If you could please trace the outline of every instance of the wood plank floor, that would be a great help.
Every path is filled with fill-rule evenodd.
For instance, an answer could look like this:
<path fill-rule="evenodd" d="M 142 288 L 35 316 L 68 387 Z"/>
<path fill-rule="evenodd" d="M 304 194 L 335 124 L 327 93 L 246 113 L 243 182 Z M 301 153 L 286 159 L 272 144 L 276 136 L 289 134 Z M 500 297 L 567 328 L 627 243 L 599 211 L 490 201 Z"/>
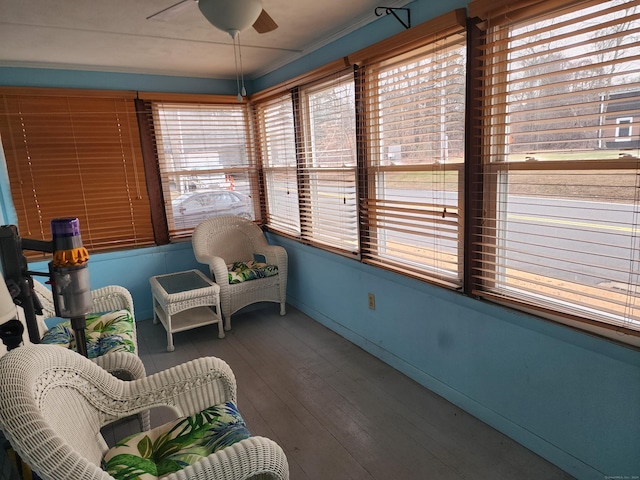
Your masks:
<path fill-rule="evenodd" d="M 138 323 L 140 355 L 149 374 L 201 356 L 217 356 L 228 362 L 237 378 L 239 408 L 252 434 L 267 436 L 280 444 L 287 455 L 292 480 L 320 479 L 441 480 L 453 479 L 528 480 L 568 479 L 572 477 L 500 433 L 431 392 L 290 306 L 286 316 L 279 317 L 277 304 L 262 304 L 245 310 L 233 316 L 233 328 L 224 339 L 217 339 L 217 326 L 207 326 L 174 335 L 175 352 L 166 352 L 166 335 L 163 327 L 147 320 Z M 105 437 L 110 444 L 137 430 L 137 421 L 122 421 L 104 429 Z M 153 411 L 152 426 L 158 425 L 172 419 L 166 411 Z"/>

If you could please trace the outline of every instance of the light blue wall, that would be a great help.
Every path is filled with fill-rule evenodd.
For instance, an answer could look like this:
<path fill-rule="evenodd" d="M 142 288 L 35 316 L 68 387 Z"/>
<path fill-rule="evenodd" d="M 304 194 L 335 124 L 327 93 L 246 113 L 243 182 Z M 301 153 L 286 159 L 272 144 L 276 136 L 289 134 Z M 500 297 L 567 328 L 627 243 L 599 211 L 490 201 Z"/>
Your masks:
<path fill-rule="evenodd" d="M 6 160 L 4 154 L 4 150 L 0 148 L 0 225 L 15 224 L 17 219 L 10 192 L 8 180 L 8 174 Z M 0 146 L 1 148 L 1 138 L 0 140 Z"/>
<path fill-rule="evenodd" d="M 203 78 L 193 78 L 136 74 L 70 70 L 58 70 L 52 69 L 30 68 L 0 67 L 0 86 L 42 87 L 59 88 L 97 89 L 157 92 L 189 93 L 233 95 L 237 93 L 235 81 Z M 252 86 L 249 81 L 247 89 Z"/>
<path fill-rule="evenodd" d="M 397 369 L 581 479 L 601 480 L 607 476 L 640 475 L 640 355 L 637 351 L 562 326 L 385 271 L 274 235 L 269 235 L 270 242 L 284 246 L 289 253 L 289 303 Z M 375 294 L 376 310 L 369 310 L 367 300 L 368 292 Z"/>
<path fill-rule="evenodd" d="M 252 87 L 255 93 L 335 60 L 353 53 L 374 43 L 404 30 L 403 26 L 391 15 L 384 15 L 374 22 L 367 25 L 348 35 L 343 37 L 280 69 L 254 80 Z M 430 0 L 418 0 L 406 5 L 411 11 L 411 21 L 413 26 L 458 8 L 465 8 L 468 2 L 464 0 L 444 0 L 435 2 Z M 399 11 L 398 16 L 404 19 L 403 13 Z"/>
<path fill-rule="evenodd" d="M 579 478 L 600 480 L 607 476 L 640 476 L 640 352 L 590 335 L 381 270 L 270 234 L 270 242 L 281 244 L 288 250 L 290 259 L 289 302 L 322 323 Z M 120 283 L 133 293 L 137 319 L 151 318 L 151 296 L 148 278 L 153 275 L 194 268 L 204 269 L 196 263 L 189 241 L 178 244 L 90 256 L 90 275 L 93 288 Z M 0 85 L 37 86 L 235 94 L 235 83 L 227 81 L 110 73 L 0 68 Z M 255 80 L 249 91 L 259 91 L 398 32 L 403 28 L 391 17 L 386 17 L 277 71 Z M 437 2 L 420 0 L 410 5 L 414 24 L 467 4 L 458 0 Z M 14 221 L 13 207 L 7 204 L 7 183 L 0 173 L 1 212 L 4 222 Z M 376 294 L 376 311 L 367 308 L 367 293 Z M 31 264 L 34 270 L 47 271 L 46 263 Z"/>

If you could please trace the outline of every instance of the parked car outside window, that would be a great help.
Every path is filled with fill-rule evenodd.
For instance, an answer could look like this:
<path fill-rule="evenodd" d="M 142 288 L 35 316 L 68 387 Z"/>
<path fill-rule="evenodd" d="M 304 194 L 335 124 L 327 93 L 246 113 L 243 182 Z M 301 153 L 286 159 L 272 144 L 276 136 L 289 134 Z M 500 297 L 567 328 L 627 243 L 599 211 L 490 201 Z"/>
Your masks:
<path fill-rule="evenodd" d="M 181 229 L 194 228 L 200 223 L 207 218 L 219 216 L 231 215 L 240 216 L 248 219 L 252 219 L 249 199 L 247 196 L 235 191 L 227 190 L 201 190 L 180 195 L 172 201 L 172 210 L 176 229 Z"/>

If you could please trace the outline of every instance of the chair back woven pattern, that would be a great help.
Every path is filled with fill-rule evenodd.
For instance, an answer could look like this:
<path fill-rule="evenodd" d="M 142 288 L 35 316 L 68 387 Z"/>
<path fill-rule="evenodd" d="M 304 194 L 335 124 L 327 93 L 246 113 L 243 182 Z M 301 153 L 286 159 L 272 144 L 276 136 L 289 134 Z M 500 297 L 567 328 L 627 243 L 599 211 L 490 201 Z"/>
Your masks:
<path fill-rule="evenodd" d="M 254 253 L 258 252 L 268 244 L 261 229 L 256 225 L 238 217 L 216 217 L 205 220 L 198 226 L 199 234 L 194 233 L 194 252 L 197 257 L 205 257 L 213 252 L 217 256 L 225 259 L 228 263 L 252 260 Z"/>
<path fill-rule="evenodd" d="M 129 291 L 124 287 L 117 285 L 109 285 L 93 291 L 92 300 L 93 303 L 92 312 L 99 313 L 109 311 L 125 309 L 129 310 L 132 315 L 134 315 L 133 299 Z M 44 318 L 55 317 L 55 309 L 53 301 L 53 296 L 50 290 L 44 286 L 41 282 L 34 280 L 34 289 L 42 305 Z"/>

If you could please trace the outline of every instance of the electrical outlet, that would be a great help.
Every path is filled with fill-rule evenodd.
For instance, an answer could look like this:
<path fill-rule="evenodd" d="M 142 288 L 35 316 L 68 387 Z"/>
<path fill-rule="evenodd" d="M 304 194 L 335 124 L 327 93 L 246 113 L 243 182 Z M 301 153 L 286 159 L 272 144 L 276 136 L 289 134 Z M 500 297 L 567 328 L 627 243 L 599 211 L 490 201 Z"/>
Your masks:
<path fill-rule="evenodd" d="M 369 309 L 374 310 L 375 310 L 375 295 L 372 293 L 368 293 L 368 305 Z"/>

